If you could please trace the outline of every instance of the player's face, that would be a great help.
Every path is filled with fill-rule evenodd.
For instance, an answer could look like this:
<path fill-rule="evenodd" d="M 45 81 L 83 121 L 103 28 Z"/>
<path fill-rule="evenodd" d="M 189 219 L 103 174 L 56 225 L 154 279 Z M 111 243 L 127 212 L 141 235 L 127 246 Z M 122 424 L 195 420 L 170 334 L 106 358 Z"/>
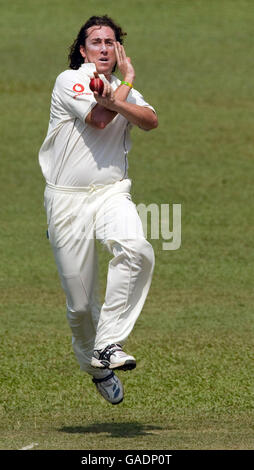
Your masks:
<path fill-rule="evenodd" d="M 85 46 L 80 46 L 80 52 L 83 58 L 85 63 L 94 63 L 98 72 L 107 76 L 111 74 L 113 68 L 116 62 L 116 58 L 114 42 L 116 42 L 115 33 L 110 27 L 106 26 L 91 26 L 87 31 L 88 34 L 85 42 Z"/>

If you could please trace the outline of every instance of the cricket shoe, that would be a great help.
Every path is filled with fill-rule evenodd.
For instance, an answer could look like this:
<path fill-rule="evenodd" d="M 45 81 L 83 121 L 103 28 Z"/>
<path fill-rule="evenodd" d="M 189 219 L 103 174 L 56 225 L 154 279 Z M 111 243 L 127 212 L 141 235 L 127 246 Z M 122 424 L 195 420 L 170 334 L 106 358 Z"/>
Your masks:
<path fill-rule="evenodd" d="M 110 344 L 105 349 L 101 350 L 94 350 L 93 356 L 92 358 L 91 365 L 96 368 L 100 368 L 104 369 L 106 368 L 110 369 L 127 370 L 133 370 L 136 366 L 136 361 L 134 357 L 125 353 L 122 349 L 121 344 Z"/>
<path fill-rule="evenodd" d="M 103 378 L 95 378 L 95 376 L 92 380 L 96 387 L 98 391 L 103 397 L 106 400 L 114 405 L 118 404 L 122 402 L 124 397 L 124 393 L 123 386 L 119 378 L 115 375 L 113 371 L 109 374 L 109 375 Z"/>

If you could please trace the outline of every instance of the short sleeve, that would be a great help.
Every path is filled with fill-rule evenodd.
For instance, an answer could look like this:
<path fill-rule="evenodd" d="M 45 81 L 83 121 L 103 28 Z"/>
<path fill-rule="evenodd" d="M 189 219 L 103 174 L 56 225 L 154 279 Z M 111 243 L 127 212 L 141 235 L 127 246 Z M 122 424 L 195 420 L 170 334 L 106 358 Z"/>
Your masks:
<path fill-rule="evenodd" d="M 55 86 L 55 94 L 56 102 L 62 109 L 62 111 L 68 114 L 72 117 L 78 118 L 82 121 L 84 121 L 87 115 L 91 110 L 97 103 L 92 92 L 89 87 L 90 79 L 83 74 L 82 76 L 74 76 L 70 71 L 66 71 L 59 75 L 57 78 Z"/>

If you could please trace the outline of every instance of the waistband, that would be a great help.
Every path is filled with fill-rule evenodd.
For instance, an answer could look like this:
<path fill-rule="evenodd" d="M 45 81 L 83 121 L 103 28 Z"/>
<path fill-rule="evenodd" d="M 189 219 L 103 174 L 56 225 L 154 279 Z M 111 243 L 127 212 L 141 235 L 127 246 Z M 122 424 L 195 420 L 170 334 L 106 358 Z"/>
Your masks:
<path fill-rule="evenodd" d="M 91 193 L 97 191 L 97 190 L 108 189 L 115 187 L 117 187 L 120 183 L 120 185 L 124 184 L 124 181 L 129 186 L 132 182 L 128 179 L 123 179 L 125 180 L 117 181 L 112 183 L 106 184 L 92 184 L 86 187 L 74 187 L 55 185 L 52 183 L 46 182 L 46 187 L 55 191 L 63 192 L 68 193 Z"/>
<path fill-rule="evenodd" d="M 54 190 L 55 191 L 65 192 L 70 193 L 82 192 L 86 193 L 90 193 L 99 189 L 110 187 L 111 187 L 116 183 L 106 184 L 107 185 L 101 184 L 92 184 L 86 187 L 76 187 L 62 186 L 51 184 L 53 183 L 46 182 L 46 187 Z"/>

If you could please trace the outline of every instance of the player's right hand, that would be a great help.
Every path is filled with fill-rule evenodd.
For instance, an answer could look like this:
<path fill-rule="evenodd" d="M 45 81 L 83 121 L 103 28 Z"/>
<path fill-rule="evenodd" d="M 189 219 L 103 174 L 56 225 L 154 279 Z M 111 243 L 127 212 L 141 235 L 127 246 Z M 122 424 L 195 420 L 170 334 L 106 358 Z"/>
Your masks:
<path fill-rule="evenodd" d="M 112 105 L 113 106 L 115 99 L 115 97 L 113 89 L 108 81 L 106 82 L 104 82 L 104 86 L 103 91 L 101 95 L 96 91 L 93 92 L 95 98 L 98 103 L 99 104 L 108 109 L 111 109 Z M 96 72 L 94 72 L 94 74 L 95 78 L 99 77 L 98 73 Z"/>

